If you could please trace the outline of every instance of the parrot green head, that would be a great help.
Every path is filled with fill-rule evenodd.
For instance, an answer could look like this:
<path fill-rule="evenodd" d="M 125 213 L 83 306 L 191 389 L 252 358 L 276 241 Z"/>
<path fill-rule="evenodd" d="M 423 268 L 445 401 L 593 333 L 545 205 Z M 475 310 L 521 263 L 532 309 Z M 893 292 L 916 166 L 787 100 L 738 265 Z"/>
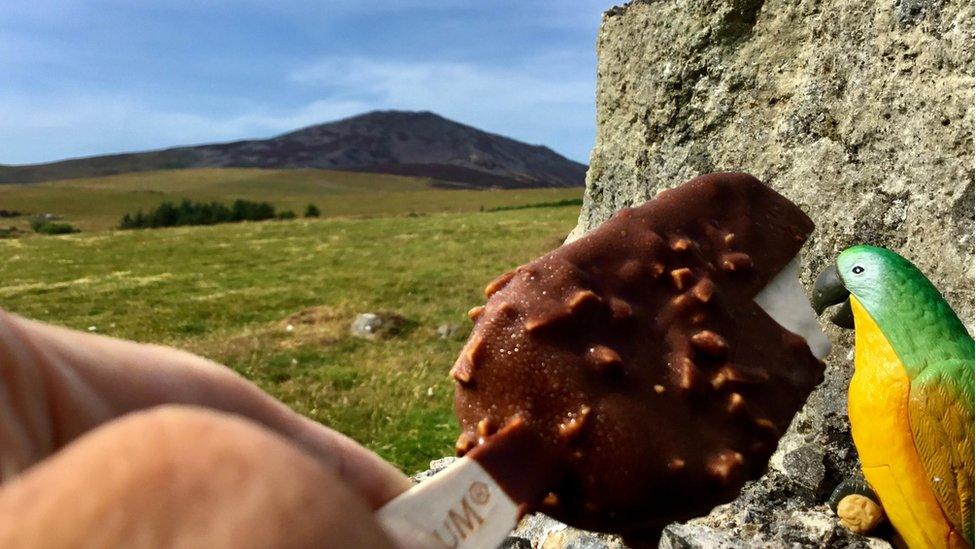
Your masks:
<path fill-rule="evenodd" d="M 838 257 L 818 278 L 814 286 L 813 305 L 818 314 L 822 314 L 828 306 L 842 304 L 831 318 L 834 323 L 844 328 L 854 328 L 849 298 L 852 294 L 876 320 L 893 304 L 910 297 L 912 289 L 918 289 L 919 285 L 930 284 L 921 272 L 910 262 L 891 250 L 867 245 L 859 245 L 844 250 Z"/>
<path fill-rule="evenodd" d="M 973 343 L 964 326 L 935 287 L 911 262 L 894 252 L 883 248 L 865 245 L 858 245 L 842 251 L 834 262 L 815 281 L 812 303 L 818 314 L 822 314 L 826 308 L 838 304 L 842 305 L 830 319 L 841 327 L 854 328 L 850 304 L 851 296 L 858 301 L 888 338 L 905 341 L 922 338 L 928 327 L 935 327 L 962 350 Z"/>
<path fill-rule="evenodd" d="M 859 300 L 866 309 L 878 311 L 905 291 L 905 285 L 909 285 L 918 279 L 925 280 L 924 275 L 910 262 L 895 252 L 882 248 L 865 245 L 860 245 L 844 250 L 837 258 L 836 267 L 846 289 Z"/>

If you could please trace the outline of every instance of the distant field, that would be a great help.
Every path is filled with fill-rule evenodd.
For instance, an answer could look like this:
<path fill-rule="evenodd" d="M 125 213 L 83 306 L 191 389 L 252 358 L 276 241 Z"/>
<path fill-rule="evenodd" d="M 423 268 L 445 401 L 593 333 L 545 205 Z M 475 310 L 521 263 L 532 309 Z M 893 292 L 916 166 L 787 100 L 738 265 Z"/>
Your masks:
<path fill-rule="evenodd" d="M 551 207 L 480 213 L 443 213 L 413 217 L 346 218 L 265 222 L 160 230 L 84 232 L 77 235 L 0 240 L 0 307 L 35 318 L 122 337 L 183 347 L 228 364 L 300 412 L 353 436 L 409 472 L 425 468 L 428 460 L 451 453 L 456 427 L 451 407 L 453 387 L 446 375 L 469 330 L 464 311 L 483 300 L 481 288 L 494 276 L 558 245 L 575 224 L 578 207 Z M 275 186 L 275 205 L 297 210 L 311 199 L 328 215 L 376 215 L 451 210 L 467 210 L 576 198 L 580 190 L 483 192 L 425 190 L 423 181 L 374 175 L 237 170 L 234 178 L 204 170 L 123 176 L 21 187 L 0 186 L 0 208 L 56 212 L 87 230 L 110 227 L 124 211 L 184 196 L 199 199 L 238 197 L 266 200 L 268 185 Z M 346 329 L 356 313 L 393 310 L 411 321 L 406 334 L 389 341 L 369 342 L 349 337 Z M 463 330 L 452 340 L 440 340 L 434 330 L 443 322 L 459 323 Z M 168 188 L 163 194 L 148 190 L 159 183 L 152 178 L 166 178 Z M 366 179 L 380 190 L 362 191 Z"/>
<path fill-rule="evenodd" d="M 446 190 L 431 187 L 428 179 L 390 175 L 322 170 L 229 169 L 193 169 L 136 173 L 24 185 L 10 184 L 0 185 L 0 209 L 23 211 L 32 214 L 53 213 L 85 231 L 103 230 L 115 227 L 124 213 L 151 209 L 163 202 L 189 198 L 194 200 L 230 202 L 237 198 L 272 202 L 278 210 L 292 209 L 300 216 L 308 202 L 315 203 L 325 217 L 403 215 L 419 213 L 476 211 L 541 202 L 552 202 L 580 197 L 583 189 L 471 190 Z M 0 220 L 0 228 L 12 225 L 27 228 L 28 217 Z"/>

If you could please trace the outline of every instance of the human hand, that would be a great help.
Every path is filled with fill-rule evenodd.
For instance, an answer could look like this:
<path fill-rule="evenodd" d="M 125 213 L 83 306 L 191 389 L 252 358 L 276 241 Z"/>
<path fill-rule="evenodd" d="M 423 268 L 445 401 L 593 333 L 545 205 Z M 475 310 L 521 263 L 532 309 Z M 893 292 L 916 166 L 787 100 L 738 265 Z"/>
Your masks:
<path fill-rule="evenodd" d="M 371 512 L 410 486 L 410 481 L 395 468 L 350 439 L 292 411 L 228 369 L 197 356 L 171 348 L 140 344 L 65 329 L 23 319 L 0 310 L 0 482 L 0 547 L 383 547 L 391 544 L 374 519 Z"/>

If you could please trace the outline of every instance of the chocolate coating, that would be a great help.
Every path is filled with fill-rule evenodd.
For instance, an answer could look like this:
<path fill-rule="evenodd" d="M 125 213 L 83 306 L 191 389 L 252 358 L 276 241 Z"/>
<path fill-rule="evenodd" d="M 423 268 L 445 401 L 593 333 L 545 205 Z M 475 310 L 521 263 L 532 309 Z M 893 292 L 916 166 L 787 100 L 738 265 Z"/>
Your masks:
<path fill-rule="evenodd" d="M 580 528 L 653 537 L 665 523 L 707 513 L 714 506 L 734 498 L 745 481 L 762 474 L 781 434 L 822 377 L 823 364 L 812 355 L 804 340 L 779 326 L 752 299 L 796 255 L 814 225 L 797 206 L 746 174 L 709 174 L 664 192 L 640 207 L 622 210 L 590 234 L 495 279 L 486 287 L 487 304 L 476 316 L 474 330 L 451 373 L 457 382 L 455 405 L 462 431 L 458 453 L 493 445 L 504 434 L 479 433 L 479 424 L 502 426 L 514 422 L 535 436 L 545 460 L 533 456 L 533 468 L 546 468 L 545 484 L 518 493 L 522 504 Z M 508 475 L 496 462 L 490 469 L 497 477 Z"/>

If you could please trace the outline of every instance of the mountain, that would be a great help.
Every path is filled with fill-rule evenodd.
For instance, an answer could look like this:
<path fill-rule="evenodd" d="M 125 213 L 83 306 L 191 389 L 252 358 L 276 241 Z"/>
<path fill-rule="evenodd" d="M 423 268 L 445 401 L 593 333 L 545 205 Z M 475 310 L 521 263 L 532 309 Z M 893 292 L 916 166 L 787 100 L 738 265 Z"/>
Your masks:
<path fill-rule="evenodd" d="M 392 111 L 376 111 L 328 123 L 311 126 L 264 140 L 251 140 L 73 159 L 41 164 L 0 167 L 0 183 L 22 183 L 96 176 L 151 170 L 212 167 L 315 168 L 398 174 L 433 178 L 439 185 L 466 187 L 562 187 L 583 185 L 586 166 L 568 159 L 543 146 L 531 145 L 455 122 L 430 112 Z"/>

